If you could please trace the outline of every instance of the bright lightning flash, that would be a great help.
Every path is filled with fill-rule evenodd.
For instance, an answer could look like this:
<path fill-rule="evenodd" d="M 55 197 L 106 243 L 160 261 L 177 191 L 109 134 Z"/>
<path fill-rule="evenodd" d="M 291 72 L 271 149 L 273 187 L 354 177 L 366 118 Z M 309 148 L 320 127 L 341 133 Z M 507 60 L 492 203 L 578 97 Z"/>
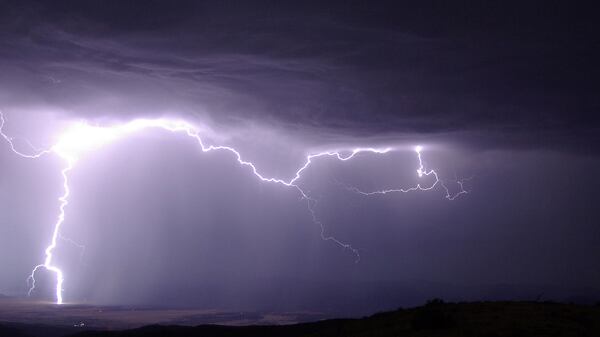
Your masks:
<path fill-rule="evenodd" d="M 8 143 L 11 150 L 16 154 L 22 157 L 35 159 L 47 154 L 55 154 L 65 160 L 65 165 L 61 171 L 63 182 L 63 194 L 58 198 L 59 204 L 59 213 L 55 223 L 50 243 L 45 250 L 45 259 L 42 264 L 35 266 L 27 280 L 30 285 L 29 294 L 35 289 L 35 273 L 40 269 L 46 269 L 56 275 L 56 304 L 63 304 L 63 289 L 64 275 L 60 268 L 53 264 L 53 252 L 57 246 L 60 235 L 61 227 L 65 220 L 65 209 L 69 202 L 70 193 L 68 175 L 82 155 L 131 134 L 148 129 L 160 129 L 174 133 L 183 133 L 195 140 L 203 152 L 218 151 L 226 151 L 231 153 L 238 164 L 251 170 L 254 175 L 263 182 L 274 183 L 297 190 L 300 195 L 307 202 L 313 221 L 321 227 L 321 237 L 325 240 L 332 241 L 342 247 L 351 250 L 359 259 L 358 250 L 350 245 L 342 242 L 331 236 L 326 236 L 323 224 L 317 218 L 313 207 L 316 202 L 297 184 L 305 170 L 310 166 L 314 159 L 322 157 L 332 157 L 341 161 L 348 161 L 360 153 L 385 154 L 391 152 L 393 148 L 377 148 L 367 147 L 356 148 L 349 151 L 331 150 L 308 155 L 304 163 L 295 173 L 292 178 L 287 180 L 279 178 L 263 176 L 252 162 L 244 160 L 239 152 L 234 147 L 224 146 L 208 145 L 204 143 L 195 127 L 186 121 L 170 119 L 136 119 L 124 124 L 112 126 L 95 126 L 84 123 L 77 123 L 66 129 L 52 147 L 30 154 L 21 152 L 15 147 L 14 139 L 3 132 L 5 121 L 3 114 L 0 110 L 0 134 Z M 439 184 L 445 191 L 447 199 L 452 200 L 465 192 L 462 182 L 458 180 L 459 191 L 452 195 L 435 170 L 427 170 L 421 156 L 422 146 L 416 146 L 415 150 L 419 163 L 417 173 L 419 177 L 428 176 L 434 176 L 434 182 L 426 187 L 419 184 L 408 188 L 390 189 L 370 192 L 366 192 L 353 188 L 348 188 L 363 195 L 386 194 L 396 192 L 406 193 L 412 191 L 420 190 L 425 191 L 433 189 Z"/>

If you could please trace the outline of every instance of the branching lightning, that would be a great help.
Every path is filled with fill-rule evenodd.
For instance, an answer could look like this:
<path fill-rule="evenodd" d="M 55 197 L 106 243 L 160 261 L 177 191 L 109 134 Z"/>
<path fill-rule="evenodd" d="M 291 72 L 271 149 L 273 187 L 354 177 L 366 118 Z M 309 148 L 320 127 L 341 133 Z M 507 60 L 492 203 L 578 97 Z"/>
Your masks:
<path fill-rule="evenodd" d="M 419 165 L 417 172 L 419 178 L 426 176 L 434 176 L 434 182 L 428 186 L 422 186 L 419 182 L 414 186 L 406 188 L 395 188 L 379 190 L 367 192 L 361 190 L 355 187 L 347 186 L 347 189 L 366 196 L 379 195 L 383 195 L 391 193 L 406 193 L 419 190 L 424 191 L 432 190 L 439 184 L 445 192 L 445 198 L 449 200 L 454 200 L 460 195 L 468 193 L 468 191 L 464 189 L 464 180 L 457 180 L 456 182 L 459 187 L 457 193 L 451 193 L 449 189 L 446 185 L 443 180 L 440 179 L 438 174 L 434 169 L 426 170 L 421 154 L 422 150 L 422 146 L 416 146 L 414 150 L 417 154 Z"/>
<path fill-rule="evenodd" d="M 174 133 L 183 133 L 196 141 L 204 153 L 214 151 L 225 151 L 231 153 L 240 166 L 248 168 L 259 179 L 264 182 L 273 183 L 295 189 L 307 203 L 313 222 L 320 226 L 322 240 L 331 241 L 340 246 L 353 252 L 357 256 L 357 262 L 360 257 L 357 249 L 325 233 L 324 225 L 317 217 L 314 208 L 316 200 L 312 198 L 302 189 L 298 183 L 304 173 L 316 159 L 323 157 L 331 157 L 340 161 L 348 161 L 360 153 L 387 154 L 395 149 L 389 148 L 374 148 L 370 147 L 356 148 L 350 151 L 326 151 L 308 155 L 304 163 L 293 175 L 289 180 L 262 175 L 254 164 L 243 159 L 241 155 L 235 148 L 227 146 L 208 145 L 204 143 L 197 129 L 186 121 L 170 119 L 136 119 L 124 124 L 112 126 L 93 126 L 86 123 L 76 123 L 62 133 L 58 140 L 52 147 L 29 154 L 23 153 L 16 148 L 13 138 L 4 133 L 3 129 L 5 122 L 4 116 L 0 110 L 0 135 L 7 141 L 12 152 L 24 158 L 36 159 L 47 154 L 54 154 L 65 160 L 65 165 L 61 171 L 63 182 L 63 194 L 58 198 L 59 204 L 59 213 L 55 223 L 50 243 L 45 250 L 45 259 L 43 263 L 35 266 L 27 279 L 30 295 L 35 288 L 35 275 L 38 270 L 45 269 L 55 274 L 56 278 L 56 304 L 63 304 L 63 289 L 64 275 L 60 268 L 53 264 L 53 252 L 61 238 L 60 231 L 65 219 L 65 210 L 68 205 L 70 192 L 69 185 L 69 174 L 83 154 L 115 141 L 128 135 L 148 129 L 160 129 Z M 467 192 L 463 187 L 463 181 L 458 181 L 459 190 L 456 194 L 450 192 L 435 170 L 426 168 L 421 155 L 422 147 L 418 145 L 415 149 L 419 163 L 417 171 L 418 177 L 431 176 L 435 179 L 430 185 L 424 186 L 419 183 L 411 187 L 365 192 L 354 187 L 348 187 L 353 191 L 366 196 L 399 192 L 406 193 L 419 190 L 426 191 L 434 189 L 439 185 L 445 192 L 445 198 L 452 200 Z"/>

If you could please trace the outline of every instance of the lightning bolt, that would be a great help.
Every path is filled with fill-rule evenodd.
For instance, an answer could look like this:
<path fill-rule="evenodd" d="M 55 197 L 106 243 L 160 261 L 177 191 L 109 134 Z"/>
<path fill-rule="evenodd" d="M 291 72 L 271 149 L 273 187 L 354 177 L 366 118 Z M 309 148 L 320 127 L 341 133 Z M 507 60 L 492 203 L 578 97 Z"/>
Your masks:
<path fill-rule="evenodd" d="M 83 154 L 113 142 L 128 135 L 148 129 L 160 129 L 174 133 L 183 133 L 196 141 L 204 153 L 215 151 L 222 151 L 229 152 L 241 167 L 247 168 L 262 182 L 272 183 L 295 189 L 302 199 L 306 200 L 308 209 L 314 223 L 320 226 L 322 240 L 331 241 L 343 248 L 351 250 L 357 256 L 357 262 L 360 257 L 358 250 L 350 245 L 326 234 L 324 225 L 318 218 L 314 209 L 317 201 L 308 195 L 298 183 L 304 173 L 316 159 L 330 157 L 344 162 L 350 160 L 360 153 L 385 154 L 395 150 L 389 147 L 385 148 L 359 147 L 348 151 L 332 150 L 307 155 L 304 163 L 289 180 L 273 177 L 265 177 L 252 162 L 244 160 L 241 154 L 234 148 L 229 146 L 209 145 L 205 144 L 196 128 L 191 124 L 185 121 L 165 118 L 157 119 L 136 119 L 126 123 L 113 126 L 95 126 L 82 122 L 74 124 L 63 132 L 56 143 L 48 149 L 39 150 L 31 154 L 23 153 L 16 148 L 13 138 L 4 133 L 3 129 L 5 122 L 4 116 L 0 110 L 0 135 L 7 141 L 12 152 L 24 158 L 35 159 L 48 154 L 54 154 L 65 160 L 65 165 L 61 171 L 63 182 L 63 194 L 58 198 L 59 204 L 59 213 L 55 223 L 50 243 L 45 250 L 45 259 L 43 263 L 35 266 L 27 279 L 29 286 L 28 295 L 35 289 L 35 273 L 42 268 L 56 274 L 56 304 L 63 304 L 63 289 L 64 275 L 60 268 L 53 264 L 53 252 L 61 238 L 60 231 L 65 219 L 65 210 L 68 205 L 70 192 L 69 185 L 69 174 Z M 428 191 L 439 185 L 444 189 L 447 199 L 452 200 L 462 194 L 467 193 L 464 189 L 462 181 L 457 182 L 460 188 L 457 193 L 452 194 L 440 178 L 435 170 L 425 168 L 421 155 L 422 147 L 418 145 L 415 149 L 419 163 L 417 171 L 418 177 L 433 176 L 435 181 L 427 186 L 417 185 L 407 188 L 393 189 L 365 192 L 353 187 L 348 189 L 367 196 L 378 194 L 386 194 L 396 192 L 406 193 L 417 190 Z"/>
<path fill-rule="evenodd" d="M 422 146 L 416 146 L 414 149 L 417 155 L 419 164 L 417 171 L 418 177 L 421 178 L 424 176 L 433 176 L 434 182 L 428 186 L 422 186 L 419 182 L 414 186 L 406 188 L 395 188 L 378 190 L 366 192 L 352 186 L 345 186 L 349 190 L 366 196 L 383 195 L 393 193 L 406 193 L 414 191 L 426 191 L 434 189 L 439 184 L 445 192 L 445 198 L 452 201 L 461 195 L 469 192 L 464 187 L 464 181 L 471 179 L 469 178 L 455 181 L 458 186 L 458 192 L 452 194 L 442 179 L 440 179 L 438 174 L 434 169 L 427 170 L 421 155 L 423 149 Z"/>

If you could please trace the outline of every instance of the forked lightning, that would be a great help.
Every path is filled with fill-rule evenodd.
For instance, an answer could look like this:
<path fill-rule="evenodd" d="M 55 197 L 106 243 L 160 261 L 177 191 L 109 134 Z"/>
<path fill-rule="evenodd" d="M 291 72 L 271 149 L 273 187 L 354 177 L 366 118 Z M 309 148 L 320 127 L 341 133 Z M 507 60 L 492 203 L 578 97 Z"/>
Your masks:
<path fill-rule="evenodd" d="M 295 189 L 307 203 L 313 221 L 321 227 L 321 237 L 353 252 L 359 258 L 358 251 L 350 245 L 326 234 L 322 222 L 318 220 L 313 207 L 316 201 L 309 196 L 298 184 L 304 171 L 306 171 L 314 160 L 323 157 L 330 157 L 342 161 L 348 161 L 360 153 L 386 154 L 395 150 L 391 148 L 382 148 L 362 147 L 349 150 L 334 150 L 321 152 L 308 155 L 303 165 L 288 180 L 262 175 L 254 164 L 243 159 L 241 155 L 235 148 L 228 146 L 207 145 L 201 138 L 197 129 L 191 124 L 183 120 L 169 119 L 136 119 L 126 123 L 112 126 L 94 126 L 83 122 L 75 124 L 65 130 L 52 147 L 29 154 L 20 151 L 16 148 L 14 139 L 3 131 L 5 120 L 4 116 L 0 110 L 0 135 L 7 141 L 10 148 L 13 152 L 21 157 L 35 159 L 48 154 L 55 154 L 64 160 L 65 164 L 61 171 L 63 182 L 63 194 L 58 198 L 59 204 L 59 213 L 55 223 L 50 243 L 46 248 L 44 262 L 34 267 L 28 279 L 30 287 L 29 294 L 35 289 L 35 274 L 40 269 L 46 269 L 56 275 L 56 304 L 63 304 L 63 288 L 64 276 L 62 270 L 53 263 L 53 252 L 57 246 L 60 235 L 61 227 L 65 220 L 65 209 L 69 202 L 69 174 L 83 154 L 115 141 L 128 135 L 150 129 L 161 129 L 169 132 L 185 134 L 197 142 L 203 152 L 218 151 L 230 152 L 240 166 L 248 168 L 259 179 L 264 182 L 278 184 L 284 187 Z M 418 145 L 415 149 L 419 163 L 417 170 L 418 177 L 433 176 L 433 182 L 425 187 L 420 184 L 406 188 L 387 189 L 369 192 L 365 192 L 353 187 L 349 188 L 355 192 L 368 196 L 378 194 L 385 194 L 397 192 L 404 193 L 420 190 L 424 191 L 431 190 L 440 185 L 445 192 L 445 198 L 452 200 L 467 192 L 463 187 L 463 183 L 458 180 L 459 192 L 451 193 L 435 170 L 426 168 L 421 156 L 423 148 Z"/>

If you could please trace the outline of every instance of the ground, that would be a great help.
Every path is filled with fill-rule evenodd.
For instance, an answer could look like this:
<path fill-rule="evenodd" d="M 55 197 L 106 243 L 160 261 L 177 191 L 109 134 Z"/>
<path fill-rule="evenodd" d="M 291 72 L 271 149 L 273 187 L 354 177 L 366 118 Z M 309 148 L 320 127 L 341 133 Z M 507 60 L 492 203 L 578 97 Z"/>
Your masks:
<path fill-rule="evenodd" d="M 348 337 L 397 336 L 600 336 L 600 305 L 590 306 L 544 302 L 494 302 L 448 303 L 439 300 L 435 300 L 422 307 L 385 312 L 359 319 L 331 319 L 309 323 L 287 324 L 286 320 L 270 326 L 268 321 L 256 321 L 247 326 L 215 325 L 186 326 L 180 325 L 153 325 L 127 330 L 109 330 L 85 331 L 86 327 L 32 325 L 9 323 L 0 323 L 0 336 L 94 336 L 98 337 L 145 336 L 167 336 L 242 337 L 247 336 L 276 337 L 343 336 Z"/>

